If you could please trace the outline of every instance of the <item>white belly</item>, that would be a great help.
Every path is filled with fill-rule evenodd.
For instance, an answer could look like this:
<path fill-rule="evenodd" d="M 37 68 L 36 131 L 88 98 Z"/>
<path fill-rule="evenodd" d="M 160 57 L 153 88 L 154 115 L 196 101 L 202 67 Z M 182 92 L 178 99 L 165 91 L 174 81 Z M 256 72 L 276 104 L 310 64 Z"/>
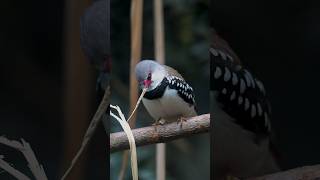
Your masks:
<path fill-rule="evenodd" d="M 149 113 L 155 120 L 159 120 L 161 118 L 165 119 L 167 121 L 174 121 L 178 119 L 180 117 L 189 117 L 196 116 L 196 112 L 194 106 L 191 106 L 187 103 L 178 95 L 176 90 L 172 90 L 167 87 L 165 92 L 162 98 L 151 100 L 144 98 L 143 97 L 142 101 L 145 107 Z"/>

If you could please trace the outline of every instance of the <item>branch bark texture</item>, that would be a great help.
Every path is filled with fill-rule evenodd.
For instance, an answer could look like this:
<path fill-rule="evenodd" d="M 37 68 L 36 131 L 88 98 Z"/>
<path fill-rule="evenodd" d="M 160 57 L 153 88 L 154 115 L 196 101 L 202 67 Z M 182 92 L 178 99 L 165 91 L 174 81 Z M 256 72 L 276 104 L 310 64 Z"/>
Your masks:
<path fill-rule="evenodd" d="M 210 128 L 210 114 L 205 114 L 199 116 L 193 117 L 181 122 L 174 122 L 162 125 L 144 127 L 142 128 L 133 129 L 133 134 L 135 138 L 136 144 L 137 146 L 141 146 L 151 144 L 162 143 L 174 140 L 179 138 L 186 137 L 196 134 L 204 133 L 209 132 Z M 126 134 L 123 132 L 118 132 L 110 134 L 110 151 L 111 153 L 127 149 L 129 149 L 129 143 Z"/>

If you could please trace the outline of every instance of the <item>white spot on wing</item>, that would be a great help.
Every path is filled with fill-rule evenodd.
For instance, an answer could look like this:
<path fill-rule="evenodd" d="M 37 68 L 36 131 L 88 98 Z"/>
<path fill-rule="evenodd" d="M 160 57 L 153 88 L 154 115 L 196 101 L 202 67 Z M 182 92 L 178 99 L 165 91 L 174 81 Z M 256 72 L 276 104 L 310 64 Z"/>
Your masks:
<path fill-rule="evenodd" d="M 216 67 L 216 70 L 214 74 L 214 78 L 217 79 L 222 75 L 222 72 L 220 68 L 218 67 Z"/>
<path fill-rule="evenodd" d="M 210 48 L 210 52 L 215 56 L 218 56 L 218 54 L 217 50 L 213 49 L 215 48 Z"/>
<path fill-rule="evenodd" d="M 236 94 L 235 91 L 233 91 L 230 97 L 230 99 L 231 101 L 235 99 L 236 98 Z"/>
<path fill-rule="evenodd" d="M 232 76 L 232 84 L 235 85 L 238 83 L 238 77 L 237 76 L 233 71 Z"/>
<path fill-rule="evenodd" d="M 251 85 L 251 81 L 249 75 L 248 76 L 247 71 L 245 71 L 244 76 L 248 87 L 252 86 Z"/>
<path fill-rule="evenodd" d="M 227 89 L 225 88 L 223 88 L 222 92 L 223 94 L 227 94 Z"/>
<path fill-rule="evenodd" d="M 227 60 L 226 54 L 221 51 L 218 51 L 221 56 L 223 60 Z"/>
<path fill-rule="evenodd" d="M 232 62 L 233 60 L 233 59 L 228 53 L 227 56 Z"/>
<path fill-rule="evenodd" d="M 244 93 L 244 92 L 246 88 L 246 86 L 243 79 L 240 79 L 240 92 L 241 94 Z"/>
<path fill-rule="evenodd" d="M 231 74 L 228 68 L 226 67 L 225 66 L 224 80 L 226 82 L 230 80 L 231 78 Z"/>
<path fill-rule="evenodd" d="M 250 105 L 250 103 L 248 99 L 248 98 L 245 98 L 245 111 L 249 109 Z"/>
<path fill-rule="evenodd" d="M 246 75 L 247 75 L 250 81 L 250 83 L 253 87 L 254 89 L 255 87 L 255 83 L 254 79 L 252 75 L 248 70 L 244 70 Z"/>
<path fill-rule="evenodd" d="M 257 79 L 255 79 L 255 81 L 257 85 L 260 90 L 261 92 L 262 90 L 262 92 L 265 96 L 265 91 L 263 83 Z"/>

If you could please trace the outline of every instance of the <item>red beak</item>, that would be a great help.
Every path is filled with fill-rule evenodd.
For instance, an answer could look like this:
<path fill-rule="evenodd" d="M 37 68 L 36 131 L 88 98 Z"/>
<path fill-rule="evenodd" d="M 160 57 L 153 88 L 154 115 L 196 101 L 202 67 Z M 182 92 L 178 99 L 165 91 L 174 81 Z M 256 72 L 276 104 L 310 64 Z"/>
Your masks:
<path fill-rule="evenodd" d="M 144 80 L 143 83 L 145 88 L 149 88 L 152 82 L 150 81 L 152 80 Z"/>

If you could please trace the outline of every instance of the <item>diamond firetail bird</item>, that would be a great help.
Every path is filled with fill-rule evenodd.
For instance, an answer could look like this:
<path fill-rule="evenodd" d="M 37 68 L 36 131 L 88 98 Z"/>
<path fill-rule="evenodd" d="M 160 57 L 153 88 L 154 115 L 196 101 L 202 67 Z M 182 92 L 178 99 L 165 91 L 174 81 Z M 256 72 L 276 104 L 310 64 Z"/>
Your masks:
<path fill-rule="evenodd" d="M 163 65 L 151 60 L 143 60 L 136 65 L 135 71 L 138 82 L 141 89 L 146 88 L 148 89 L 142 100 L 145 107 L 151 116 L 158 122 L 158 120 L 162 119 L 169 122 L 177 120 L 182 117 L 191 117 L 197 115 L 195 107 L 195 99 L 193 89 L 183 78 L 177 71 L 170 67 Z"/>

